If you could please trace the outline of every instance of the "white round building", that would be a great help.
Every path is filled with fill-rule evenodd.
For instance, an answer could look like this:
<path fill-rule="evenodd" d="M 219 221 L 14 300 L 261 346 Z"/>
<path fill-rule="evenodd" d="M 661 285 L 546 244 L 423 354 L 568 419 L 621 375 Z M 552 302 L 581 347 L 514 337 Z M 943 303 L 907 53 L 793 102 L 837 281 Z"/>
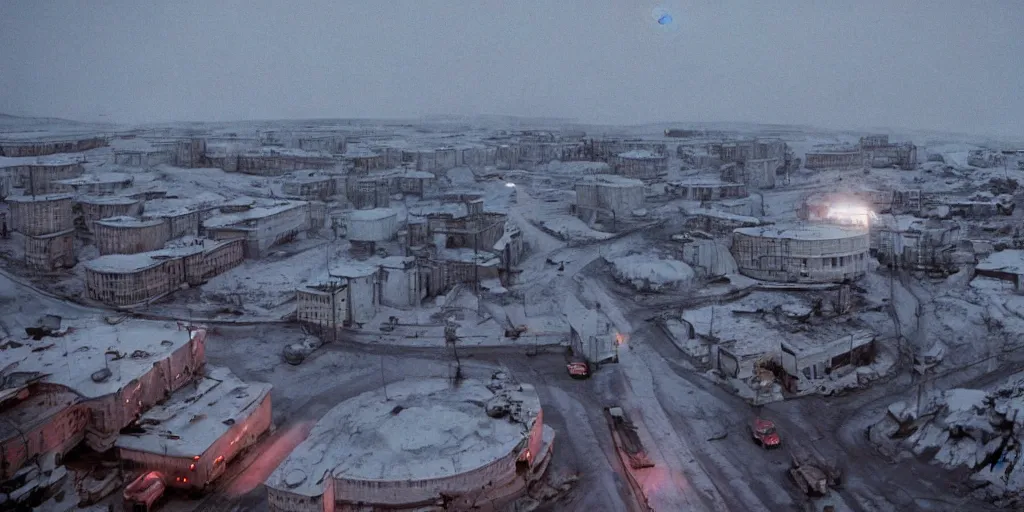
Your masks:
<path fill-rule="evenodd" d="M 381 390 L 365 393 L 336 406 L 317 423 L 306 440 L 295 449 L 267 480 L 269 511 L 412 510 L 443 506 L 445 510 L 493 510 L 520 498 L 530 483 L 541 477 L 550 457 L 555 431 L 543 425 L 541 405 L 533 387 L 497 378 L 490 383 L 469 380 L 456 385 L 447 379 L 404 380 Z"/>
<path fill-rule="evenodd" d="M 736 261 L 740 273 L 752 278 L 770 281 L 808 283 L 840 282 L 847 279 L 856 279 L 866 272 L 868 262 L 869 236 L 867 229 L 835 225 L 794 224 L 739 228 L 733 231 L 731 251 Z"/>

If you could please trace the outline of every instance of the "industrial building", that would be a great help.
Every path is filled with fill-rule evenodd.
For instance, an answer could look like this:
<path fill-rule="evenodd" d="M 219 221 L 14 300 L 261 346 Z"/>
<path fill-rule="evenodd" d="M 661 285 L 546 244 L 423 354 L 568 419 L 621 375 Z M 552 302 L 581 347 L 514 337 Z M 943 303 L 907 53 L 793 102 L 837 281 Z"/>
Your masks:
<path fill-rule="evenodd" d="M 375 176 L 369 177 L 350 176 L 346 183 L 346 195 L 350 200 L 356 209 L 362 209 L 385 208 L 390 206 L 391 196 L 392 190 L 390 181 L 387 176 Z"/>
<path fill-rule="evenodd" d="M 238 213 L 231 213 L 212 216 L 202 223 L 208 237 L 215 240 L 243 239 L 246 258 L 260 258 L 272 247 L 290 241 L 299 233 L 307 231 L 311 228 L 311 216 L 310 203 L 302 201 L 285 201 L 267 206 L 254 206 Z"/>
<path fill-rule="evenodd" d="M 956 222 L 902 217 L 891 223 L 884 219 L 882 224 L 872 227 L 872 238 L 877 237 L 877 249 L 873 251 L 879 262 L 892 268 L 901 268 L 926 271 L 950 273 L 957 272 L 960 264 L 973 261 L 973 257 L 958 251 L 963 240 L 961 228 Z"/>
<path fill-rule="evenodd" d="M 775 187 L 778 173 L 785 163 L 779 159 L 749 159 L 744 161 L 725 164 L 720 169 L 721 177 L 723 181 L 743 184 L 750 188 L 757 189 L 770 189 Z"/>
<path fill-rule="evenodd" d="M 137 416 L 189 382 L 205 363 L 206 330 L 200 329 L 174 332 L 143 322 L 129 319 L 116 325 L 101 323 L 80 325 L 64 334 L 58 347 L 50 340 L 25 340 L 17 344 L 11 344 L 4 350 L 5 362 L 17 366 L 17 371 L 4 380 L 0 395 L 0 421 L 6 428 L 0 430 L 0 452 L 3 462 L 0 467 L 4 480 L 31 464 L 43 465 L 46 458 L 58 466 L 67 452 L 83 440 L 93 451 L 104 452 L 113 447 L 122 429 L 130 424 Z"/>
<path fill-rule="evenodd" d="M 152 147 L 144 149 L 114 149 L 113 162 L 116 165 L 120 165 L 128 167 L 149 168 L 164 164 L 172 165 L 175 161 L 176 151 L 172 148 L 165 146 L 161 147 Z"/>
<path fill-rule="evenodd" d="M 872 167 L 887 167 L 896 166 L 904 170 L 912 170 L 916 168 L 917 162 L 917 147 L 912 143 L 890 143 L 887 135 L 871 135 L 860 138 L 859 147 L 865 158 L 870 162 Z"/>
<path fill-rule="evenodd" d="M 643 207 L 644 201 L 644 185 L 642 181 L 615 175 L 595 175 L 586 177 L 575 184 L 576 200 L 574 207 L 576 214 L 586 221 L 591 222 L 620 222 L 631 217 L 632 212 Z"/>
<path fill-rule="evenodd" d="M 117 217 L 136 217 L 142 213 L 142 201 L 134 198 L 121 196 L 79 196 L 74 200 L 80 212 L 84 227 L 87 232 L 92 232 L 94 223 L 99 220 Z"/>
<path fill-rule="evenodd" d="M 100 255 L 119 254 L 133 254 L 160 250 L 170 239 L 170 233 L 168 223 L 163 219 L 141 220 L 133 217 L 119 216 L 100 220 L 93 222 L 93 229 L 94 241 Z"/>
<path fill-rule="evenodd" d="M 311 152 L 342 154 L 346 152 L 347 146 L 345 137 L 339 134 L 329 133 L 280 133 L 273 131 L 259 133 L 259 142 L 265 146 L 279 146 Z"/>
<path fill-rule="evenodd" d="M 67 156 L 53 156 L 42 158 L 6 158 L 0 157 L 0 174 L 8 174 L 10 181 L 10 187 L 24 189 L 26 194 L 45 194 L 58 192 L 59 187 L 54 184 L 58 181 L 78 177 L 84 175 L 84 168 L 79 157 L 72 158 Z"/>
<path fill-rule="evenodd" d="M 634 139 L 603 138 L 601 139 L 589 139 L 584 142 L 585 159 L 592 161 L 601 161 L 613 164 L 617 156 L 623 152 L 638 151 L 660 155 L 667 155 L 667 144 L 648 140 Z"/>
<path fill-rule="evenodd" d="M 864 154 L 858 149 L 851 149 L 847 150 L 837 149 L 835 150 L 826 150 L 810 152 L 806 153 L 804 163 L 805 169 L 822 170 L 854 170 L 866 168 Z"/>
<path fill-rule="evenodd" d="M 240 264 L 244 257 L 244 241 L 238 239 L 225 241 L 202 240 L 198 243 L 169 249 L 133 254 L 110 254 L 85 262 L 85 281 L 88 298 L 116 307 L 130 307 L 151 302 L 172 293 L 185 285 L 193 286 L 201 284 L 210 278 Z"/>
<path fill-rule="evenodd" d="M 236 154 L 228 149 L 212 151 L 206 154 L 206 158 L 209 163 L 229 172 L 239 172 L 261 176 L 279 176 L 289 172 L 311 169 L 328 169 L 336 166 L 337 162 L 329 154 L 292 149 L 265 147 L 264 148 L 248 149 Z"/>
<path fill-rule="evenodd" d="M 691 201 L 716 201 L 726 199 L 747 198 L 749 194 L 745 183 L 739 183 L 714 180 L 683 180 L 666 183 L 665 190 L 667 194 Z"/>
<path fill-rule="evenodd" d="M 412 257 L 390 256 L 385 258 L 376 257 L 362 262 L 332 267 L 326 278 L 320 280 L 318 284 L 303 286 L 296 290 L 296 320 L 306 329 L 326 341 L 336 341 L 344 329 L 360 326 L 374 320 L 380 305 L 399 308 L 418 307 L 427 294 L 426 275 L 421 271 L 416 259 Z"/>
<path fill-rule="evenodd" d="M 112 195 L 129 188 L 133 185 L 134 179 L 130 174 L 110 173 L 88 174 L 73 178 L 54 181 L 54 192 L 90 195 Z"/>
<path fill-rule="evenodd" d="M 0 156 L 11 157 L 33 157 L 51 155 L 59 153 L 77 153 L 107 146 L 108 142 L 106 138 L 100 137 L 82 137 L 71 139 L 37 140 L 18 140 L 12 139 L 0 140 Z"/>
<path fill-rule="evenodd" d="M 667 157 L 664 153 L 660 154 L 645 150 L 633 150 L 617 154 L 610 162 L 616 174 L 628 178 L 650 181 L 658 179 L 667 173 Z"/>
<path fill-rule="evenodd" d="M 202 222 L 215 214 L 219 206 L 216 202 L 210 201 L 203 202 L 190 199 L 168 198 L 160 198 L 145 201 L 141 216 L 142 220 L 163 220 L 168 224 L 169 236 L 172 239 L 188 236 L 196 236 L 200 234 Z"/>
<path fill-rule="evenodd" d="M 787 144 L 779 139 L 754 139 L 752 140 L 716 143 L 708 144 L 706 151 L 712 161 L 722 164 L 731 163 L 740 163 L 752 160 L 775 159 L 783 161 L 787 158 Z"/>
<path fill-rule="evenodd" d="M 733 234 L 731 251 L 741 274 L 752 278 L 770 281 L 808 283 L 837 282 L 858 278 L 866 272 L 869 254 L 869 235 L 867 229 L 833 225 L 793 224 L 743 228 L 736 229 Z"/>
<path fill-rule="evenodd" d="M 271 512 L 303 512 L 366 509 L 408 511 L 442 507 L 451 510 L 471 510 L 481 506 L 497 510 L 522 496 L 531 483 L 541 478 L 550 460 L 554 439 L 554 430 L 544 425 L 541 405 L 533 386 L 495 378 L 490 383 L 470 380 L 455 385 L 447 379 L 407 380 L 387 385 L 386 399 L 382 391 L 367 392 L 337 405 L 318 422 L 307 437 L 274 472 L 266 482 L 268 507 Z M 502 411 L 501 415 L 488 414 L 497 407 Z"/>
<path fill-rule="evenodd" d="M 78 263 L 74 248 L 75 231 L 72 229 L 64 231 L 35 236 L 25 235 L 25 245 L 24 249 L 25 263 L 28 267 L 46 271 L 50 271 L 62 268 L 72 268 Z"/>
<path fill-rule="evenodd" d="M 344 160 L 348 163 L 355 172 L 363 174 L 376 170 L 384 168 L 384 159 L 382 155 L 364 148 L 350 147 L 343 156 Z"/>
<path fill-rule="evenodd" d="M 434 174 L 420 171 L 406 170 L 391 177 L 392 183 L 390 192 L 418 196 L 422 198 L 436 191 L 436 178 Z"/>
<path fill-rule="evenodd" d="M 251 446 L 272 426 L 270 384 L 243 382 L 226 369 L 206 367 L 205 375 L 197 375 L 192 385 L 178 390 L 165 401 L 145 411 L 117 438 L 116 445 L 122 468 L 131 474 L 144 474 L 154 470 L 161 475 L 166 486 L 173 488 L 203 490 L 224 473 L 229 465 L 242 451 Z"/>
<path fill-rule="evenodd" d="M 73 205 L 73 196 L 64 194 L 50 194 L 48 195 L 24 196 L 13 196 L 5 199 L 10 208 L 12 229 L 24 235 L 37 236 L 68 231 L 74 228 Z"/>
<path fill-rule="evenodd" d="M 687 210 L 688 217 L 683 222 L 683 229 L 700 231 L 714 235 L 726 235 L 732 233 L 735 229 L 743 227 L 755 227 L 763 224 L 758 218 L 727 213 L 711 209 L 698 208 Z"/>
<path fill-rule="evenodd" d="M 322 201 L 336 194 L 337 190 L 337 180 L 334 176 L 318 174 L 308 172 L 304 173 L 298 173 L 283 180 L 282 185 L 282 191 L 284 195 L 304 200 L 318 200 Z"/>
<path fill-rule="evenodd" d="M 507 284 L 523 250 L 522 233 L 509 221 L 506 213 L 484 212 L 484 198 L 476 194 L 450 194 L 441 198 L 441 202 L 423 202 L 410 207 L 406 232 L 408 253 L 416 255 L 420 265 L 426 275 L 426 286 L 428 296 L 434 296 L 445 292 L 457 283 L 477 283 L 489 279 L 498 279 Z"/>

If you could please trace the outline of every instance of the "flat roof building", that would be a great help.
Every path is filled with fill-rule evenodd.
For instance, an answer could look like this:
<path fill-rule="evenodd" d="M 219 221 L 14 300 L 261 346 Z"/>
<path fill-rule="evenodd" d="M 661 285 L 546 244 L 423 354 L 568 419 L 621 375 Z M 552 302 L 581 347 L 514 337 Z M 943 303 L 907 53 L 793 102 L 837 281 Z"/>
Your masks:
<path fill-rule="evenodd" d="M 271 385 L 262 383 L 244 383 L 225 368 L 207 368 L 205 375 L 198 376 L 195 385 L 179 389 L 166 401 L 147 410 L 115 441 L 119 457 L 133 473 L 155 471 L 160 473 L 169 487 L 203 489 L 224 473 L 228 465 L 241 451 L 250 446 L 271 427 Z"/>
<path fill-rule="evenodd" d="M 280 465 L 266 482 L 270 511 L 324 511 L 361 506 L 403 510 L 414 510 L 443 504 L 464 511 L 482 502 L 494 506 L 507 504 L 522 495 L 528 484 L 541 476 L 550 457 L 555 431 L 543 425 L 541 404 L 532 386 L 499 380 L 490 382 L 464 381 L 455 386 L 448 379 L 406 380 L 388 385 L 386 401 L 382 391 L 366 392 L 335 407 L 318 422 L 306 440 Z"/>

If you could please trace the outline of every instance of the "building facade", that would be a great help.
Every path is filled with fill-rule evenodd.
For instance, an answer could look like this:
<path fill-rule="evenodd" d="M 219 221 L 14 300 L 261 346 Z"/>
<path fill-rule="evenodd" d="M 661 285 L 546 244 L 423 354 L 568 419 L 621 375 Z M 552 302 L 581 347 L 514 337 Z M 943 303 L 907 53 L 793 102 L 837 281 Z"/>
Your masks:
<path fill-rule="evenodd" d="M 820 170 L 830 169 L 837 170 L 852 170 L 866 168 L 864 154 L 858 150 L 850 150 L 848 151 L 827 151 L 809 152 L 805 154 L 804 166 L 807 169 Z"/>
<path fill-rule="evenodd" d="M 741 228 L 734 230 L 731 251 L 741 274 L 757 279 L 782 282 L 811 283 L 838 282 L 859 278 L 866 272 L 869 254 L 869 235 L 867 229 L 833 225 L 795 225 Z"/>
<path fill-rule="evenodd" d="M 133 254 L 160 250 L 170 239 L 170 233 L 168 224 L 164 219 L 145 220 L 139 220 L 132 217 L 116 217 L 93 221 L 94 242 L 101 255 L 118 254 Z"/>
<path fill-rule="evenodd" d="M 215 240 L 227 240 L 240 239 L 244 241 L 246 258 L 260 258 L 272 247 L 292 240 L 297 234 L 310 230 L 310 203 L 299 201 L 291 201 L 265 207 L 255 207 L 240 213 L 224 214 L 211 217 L 203 222 L 207 236 Z"/>

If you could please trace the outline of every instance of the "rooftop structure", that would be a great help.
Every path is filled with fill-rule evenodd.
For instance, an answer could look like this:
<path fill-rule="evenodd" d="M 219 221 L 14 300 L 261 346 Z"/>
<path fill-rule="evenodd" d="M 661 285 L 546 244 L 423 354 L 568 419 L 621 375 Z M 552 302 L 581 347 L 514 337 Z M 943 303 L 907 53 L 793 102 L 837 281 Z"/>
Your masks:
<path fill-rule="evenodd" d="M 148 471 L 159 471 L 170 486 L 185 488 L 203 488 L 226 471 L 227 464 L 244 449 L 253 444 L 271 425 L 270 395 L 271 385 L 261 383 L 245 383 L 224 368 L 208 368 L 205 376 L 198 377 L 194 385 L 180 389 L 166 401 L 149 409 L 133 422 L 133 427 L 119 437 L 116 443 L 120 458 Z"/>
<path fill-rule="evenodd" d="M 267 481 L 270 511 L 300 510 L 299 502 L 320 501 L 319 510 L 333 510 L 333 503 L 405 509 L 441 501 L 443 495 L 485 502 L 480 496 L 492 492 L 505 499 L 501 490 L 521 486 L 515 482 L 546 460 L 554 434 L 543 426 L 540 402 L 532 386 L 496 381 L 491 384 L 466 380 L 455 386 L 446 379 L 402 381 L 387 387 L 387 401 L 381 391 L 368 392 L 340 404 L 326 414 L 308 436 L 276 470 Z"/>

